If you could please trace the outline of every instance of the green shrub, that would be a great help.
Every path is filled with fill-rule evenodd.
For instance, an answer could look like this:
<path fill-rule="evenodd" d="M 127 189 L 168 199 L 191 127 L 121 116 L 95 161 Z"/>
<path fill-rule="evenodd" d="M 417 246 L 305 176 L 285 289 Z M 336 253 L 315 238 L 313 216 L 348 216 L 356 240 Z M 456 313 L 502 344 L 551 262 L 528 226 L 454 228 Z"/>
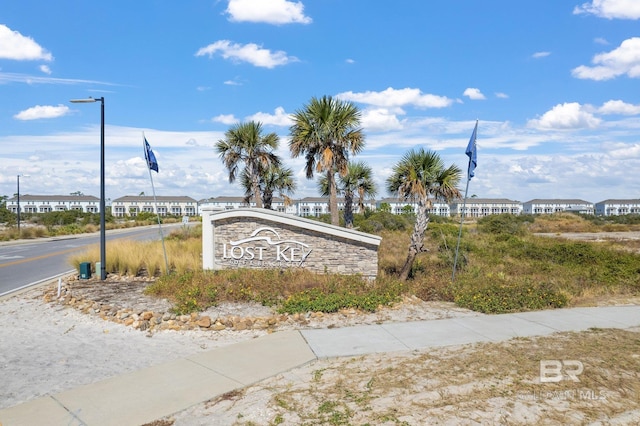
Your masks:
<path fill-rule="evenodd" d="M 388 212 L 380 211 L 369 215 L 365 219 L 364 215 L 354 215 L 354 227 L 363 232 L 372 233 L 378 233 L 384 230 L 394 231 L 410 229 L 413 225 L 413 217 L 406 215 L 396 215 Z"/>
<path fill-rule="evenodd" d="M 477 221 L 478 230 L 485 233 L 496 234 L 525 235 L 527 230 L 527 224 L 532 223 L 534 219 L 528 215 L 498 214 L 500 215 L 492 215 L 481 218 Z"/>
<path fill-rule="evenodd" d="M 568 301 L 566 296 L 555 289 L 553 285 L 546 283 L 532 284 L 525 281 L 520 283 L 512 283 L 498 282 L 482 286 L 459 286 L 454 289 L 454 300 L 459 306 L 480 312 L 494 314 L 554 308 L 560 308 L 566 306 Z"/>
<path fill-rule="evenodd" d="M 391 279 L 381 279 L 371 282 L 356 275 L 314 274 L 304 270 L 263 270 L 240 269 L 211 272 L 207 271 L 192 271 L 181 274 L 164 275 L 146 289 L 146 293 L 170 299 L 174 304 L 174 311 L 180 314 L 204 310 L 222 301 L 237 302 L 256 302 L 268 306 L 275 306 L 279 312 L 291 313 L 312 311 L 333 312 L 346 308 L 374 311 L 380 306 L 396 302 L 407 289 L 404 283 Z"/>

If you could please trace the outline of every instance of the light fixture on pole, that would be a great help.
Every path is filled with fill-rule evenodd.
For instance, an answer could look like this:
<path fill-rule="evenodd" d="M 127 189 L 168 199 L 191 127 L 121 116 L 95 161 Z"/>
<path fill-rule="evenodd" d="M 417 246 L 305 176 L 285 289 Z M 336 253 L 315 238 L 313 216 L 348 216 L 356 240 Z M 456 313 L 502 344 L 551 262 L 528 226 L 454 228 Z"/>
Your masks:
<path fill-rule="evenodd" d="M 17 177 L 17 220 L 18 238 L 20 238 L 20 226 L 21 220 L 20 213 L 21 215 L 20 200 L 20 177 L 29 177 L 29 175 L 24 175 L 18 174 Z"/>
<path fill-rule="evenodd" d="M 105 123 L 104 114 L 104 97 L 96 98 L 90 98 L 83 99 L 73 99 L 69 102 L 76 103 L 86 103 L 101 102 L 101 123 L 100 140 L 101 144 L 100 167 L 100 279 L 104 281 L 106 278 L 106 242 L 105 219 L 105 148 L 104 127 Z"/>

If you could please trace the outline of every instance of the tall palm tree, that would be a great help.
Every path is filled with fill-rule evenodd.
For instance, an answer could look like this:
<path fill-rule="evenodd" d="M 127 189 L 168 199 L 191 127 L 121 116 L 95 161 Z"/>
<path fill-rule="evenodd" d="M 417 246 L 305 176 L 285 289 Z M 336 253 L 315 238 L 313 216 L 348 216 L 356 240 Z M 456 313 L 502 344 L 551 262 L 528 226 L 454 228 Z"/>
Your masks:
<path fill-rule="evenodd" d="M 280 165 L 280 158 L 273 152 L 277 149 L 279 138 L 276 133 L 262 134 L 262 123 L 253 121 L 238 123 L 225 132 L 225 139 L 218 141 L 214 147 L 229 172 L 229 182 L 233 183 L 237 177 L 240 164 L 244 162 L 244 170 L 247 174 L 251 182 L 252 192 L 257 208 L 263 208 L 261 193 L 259 189 L 260 171 L 266 169 L 271 165 Z"/>
<path fill-rule="evenodd" d="M 335 173 L 344 176 L 347 172 L 348 158 L 350 154 L 355 155 L 364 148 L 364 134 L 360 126 L 361 112 L 355 105 L 349 102 L 337 100 L 328 95 L 321 98 L 314 98 L 300 110 L 296 111 L 292 116 L 294 123 L 290 128 L 291 138 L 289 144 L 290 150 L 294 158 L 304 154 L 306 161 L 306 175 L 308 179 L 313 178 L 314 172 L 325 173 L 327 179 L 329 191 L 329 205 L 332 225 L 339 225 L 339 217 Z"/>
<path fill-rule="evenodd" d="M 264 209 L 272 209 L 272 201 L 274 192 L 277 192 L 284 200 L 285 207 L 293 202 L 290 196 L 294 194 L 297 186 L 293 176 L 293 169 L 284 167 L 279 164 L 273 164 L 265 170 L 260 172 L 260 179 L 259 183 Z M 242 185 L 245 189 L 245 199 L 250 200 L 253 195 L 253 189 L 252 182 L 247 173 L 242 173 Z"/>
<path fill-rule="evenodd" d="M 411 150 L 403 156 L 399 163 L 394 166 L 392 174 L 387 179 L 387 188 L 390 193 L 405 201 L 417 202 L 416 219 L 410 242 L 407 258 L 400 273 L 400 278 L 405 281 L 408 277 L 416 257 L 420 253 L 426 251 L 424 247 L 424 234 L 427 228 L 429 219 L 427 212 L 432 206 L 433 199 L 449 201 L 462 195 L 457 187 L 462 175 L 461 171 L 455 164 L 446 168 L 441 158 L 435 151 L 421 149 Z"/>
<path fill-rule="evenodd" d="M 377 189 L 372 177 L 373 173 L 371 167 L 363 162 L 349 162 L 348 167 L 347 174 L 343 176 L 339 176 L 337 180 L 337 192 L 344 195 L 344 212 L 345 226 L 349 228 L 353 227 L 353 206 L 354 194 L 358 194 L 358 209 L 361 214 L 365 210 L 364 201 L 366 197 L 373 197 L 377 194 Z M 325 175 L 319 180 L 319 188 L 322 195 L 327 196 L 329 192 L 328 183 Z"/>

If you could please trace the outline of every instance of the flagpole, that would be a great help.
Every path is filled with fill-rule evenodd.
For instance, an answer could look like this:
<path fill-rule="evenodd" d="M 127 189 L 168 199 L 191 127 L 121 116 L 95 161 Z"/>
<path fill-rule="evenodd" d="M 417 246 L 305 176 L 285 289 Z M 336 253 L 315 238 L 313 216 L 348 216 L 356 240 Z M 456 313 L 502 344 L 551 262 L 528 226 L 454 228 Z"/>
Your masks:
<path fill-rule="evenodd" d="M 460 213 L 460 222 L 459 231 L 456 248 L 452 273 L 452 283 L 454 282 L 457 265 L 463 222 L 466 212 L 466 206 L 469 184 L 470 181 L 473 176 L 473 171 L 475 168 L 477 161 L 477 151 L 476 145 L 478 121 L 477 119 L 470 141 L 465 152 L 469 156 L 469 160 L 467 174 L 467 179 L 465 192 L 462 209 Z"/>
<path fill-rule="evenodd" d="M 463 222 L 466 211 L 466 203 L 468 190 L 469 186 L 470 178 L 467 179 L 467 180 L 464 198 L 463 205 L 461 212 L 461 216 L 458 236 L 456 248 L 453 268 L 452 277 L 452 283 L 455 278 L 455 273 L 457 265 L 458 256 L 462 230 Z"/>
<path fill-rule="evenodd" d="M 149 159 L 147 155 L 146 139 L 143 131 L 143 149 L 145 153 L 145 158 L 147 163 L 147 167 L 152 187 L 154 202 L 157 218 L 159 233 L 161 239 L 164 257 L 166 270 L 166 274 L 169 275 L 169 267 L 165 245 L 164 238 L 161 226 L 161 221 L 158 209 L 156 193 L 151 171 L 151 169 L 149 166 Z"/>

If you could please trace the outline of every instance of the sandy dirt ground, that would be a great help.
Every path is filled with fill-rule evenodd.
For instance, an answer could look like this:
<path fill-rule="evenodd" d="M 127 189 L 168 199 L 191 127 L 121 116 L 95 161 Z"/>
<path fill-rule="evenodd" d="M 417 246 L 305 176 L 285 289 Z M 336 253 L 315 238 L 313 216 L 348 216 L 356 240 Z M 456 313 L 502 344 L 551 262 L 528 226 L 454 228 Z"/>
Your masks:
<path fill-rule="evenodd" d="M 174 331 L 166 330 L 148 333 L 82 313 L 72 307 L 42 301 L 44 292 L 56 287 L 54 283 L 0 301 L 0 368 L 2 379 L 0 389 L 0 410 L 37 397 L 65 390 L 189 355 L 264 335 L 268 331 L 252 330 L 235 331 L 229 330 L 216 331 L 206 330 Z M 306 327 L 311 328 L 375 323 L 383 321 L 400 321 L 443 318 L 478 314 L 447 303 L 428 303 L 416 299 L 375 314 L 349 315 L 327 315 L 321 320 L 310 320 Z M 230 315 L 257 316 L 268 314 L 269 309 L 258 305 L 230 305 L 226 304 L 203 312 L 213 318 Z M 283 330 L 301 327 L 294 324 L 284 324 L 278 328 Z M 122 304 L 126 304 L 127 295 L 120 294 Z M 159 305 L 157 300 L 149 298 L 149 304 Z M 140 304 L 140 296 L 136 295 L 136 303 Z"/>
<path fill-rule="evenodd" d="M 153 426 L 312 424 L 420 425 L 425 424 L 574 424 L 611 425 L 640 424 L 640 329 L 628 330 L 597 330 L 584 334 L 565 333 L 554 337 L 517 339 L 500 344 L 481 344 L 406 353 L 379 354 L 343 359 L 321 360 L 211 400 L 152 423 Z M 160 331 L 149 333 L 82 313 L 68 306 L 43 302 L 44 286 L 0 301 L 0 369 L 1 373 L 0 408 L 7 408 L 40 396 L 58 392 L 203 351 L 264 335 L 267 331 Z M 305 327 L 331 327 L 382 322 L 445 318 L 480 314 L 461 309 L 451 304 L 411 299 L 375 314 L 345 315 L 335 314 L 310 322 Z M 545 359 L 580 359 L 591 374 L 580 383 L 540 384 L 538 360 Z M 212 317 L 228 315 L 263 315 L 265 307 L 251 305 L 223 305 L 206 312 Z M 301 328 L 293 324 L 284 324 L 281 329 Z"/>

